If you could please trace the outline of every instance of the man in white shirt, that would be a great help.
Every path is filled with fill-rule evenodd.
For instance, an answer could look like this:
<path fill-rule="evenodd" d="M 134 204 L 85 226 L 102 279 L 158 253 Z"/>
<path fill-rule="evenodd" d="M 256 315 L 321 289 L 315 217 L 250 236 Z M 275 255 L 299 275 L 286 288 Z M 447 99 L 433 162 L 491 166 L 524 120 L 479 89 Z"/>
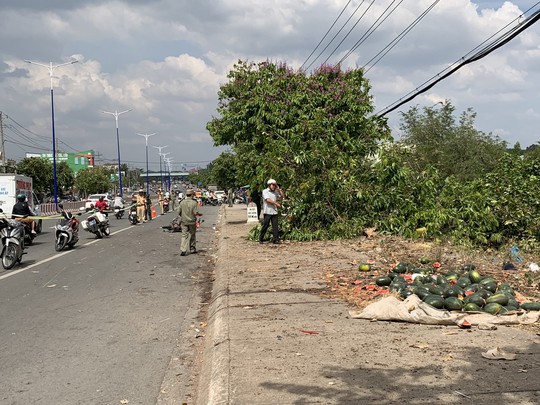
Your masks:
<path fill-rule="evenodd" d="M 263 206 L 263 225 L 260 232 L 259 243 L 262 244 L 267 230 L 271 222 L 272 225 L 273 241 L 274 244 L 280 244 L 278 228 L 278 208 L 282 206 L 280 201 L 283 197 L 283 193 L 277 184 L 276 180 L 270 178 L 267 183 L 268 187 L 262 192 Z"/>

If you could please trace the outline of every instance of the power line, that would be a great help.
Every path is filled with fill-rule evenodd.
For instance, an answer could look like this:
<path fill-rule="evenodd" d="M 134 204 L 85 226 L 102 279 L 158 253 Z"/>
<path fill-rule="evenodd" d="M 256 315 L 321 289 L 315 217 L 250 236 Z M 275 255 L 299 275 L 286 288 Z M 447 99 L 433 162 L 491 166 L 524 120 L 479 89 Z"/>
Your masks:
<path fill-rule="evenodd" d="M 518 35 L 536 23 L 540 18 L 540 10 L 537 11 L 506 33 L 497 38 L 491 43 L 467 59 L 461 58 L 462 62 L 458 64 L 443 75 L 437 74 L 423 84 L 421 88 L 417 88 L 414 92 L 410 92 L 408 97 L 400 99 L 376 114 L 378 117 L 382 117 L 392 111 L 416 97 L 416 96 L 425 92 L 434 86 L 439 82 L 448 77 L 464 66 L 481 59 L 510 41 Z M 533 6 L 527 12 L 540 3 L 540 1 Z M 523 17 L 522 15 L 513 21 Z M 456 65 L 456 61 L 452 66 Z"/>
<path fill-rule="evenodd" d="M 364 34 L 355 44 L 351 50 L 346 54 L 346 58 L 347 57 L 372 35 L 376 30 L 395 10 L 404 0 L 400 0 L 400 2 L 383 18 L 383 17 L 387 12 L 390 8 L 397 0 L 393 0 L 387 7 L 384 11 L 375 21 Z M 352 31 L 358 23 L 358 21 L 351 29 L 334 50 L 327 58 L 324 63 L 326 63 L 330 58 L 337 50 Z M 378 25 L 377 22 L 382 18 L 382 20 Z M 370 8 L 373 3 L 372 1 Z"/>
<path fill-rule="evenodd" d="M 304 62 L 300 67 L 300 70 L 302 70 L 303 66 L 308 62 L 311 57 L 319 47 L 330 32 L 339 19 L 347 8 L 351 2 L 353 0 L 349 0 L 327 31 L 319 42 L 315 47 L 307 58 Z M 362 0 L 362 4 L 363 2 L 365 0 Z M 347 19 L 347 21 L 345 24 L 349 21 Z"/>
<path fill-rule="evenodd" d="M 365 75 L 370 70 L 407 35 L 431 10 L 437 5 L 440 0 L 435 0 L 433 3 L 404 30 L 382 50 L 365 64 L 362 68 L 364 68 L 376 58 L 375 62 L 367 69 L 364 72 Z M 340 63 L 344 60 L 342 59 Z"/>

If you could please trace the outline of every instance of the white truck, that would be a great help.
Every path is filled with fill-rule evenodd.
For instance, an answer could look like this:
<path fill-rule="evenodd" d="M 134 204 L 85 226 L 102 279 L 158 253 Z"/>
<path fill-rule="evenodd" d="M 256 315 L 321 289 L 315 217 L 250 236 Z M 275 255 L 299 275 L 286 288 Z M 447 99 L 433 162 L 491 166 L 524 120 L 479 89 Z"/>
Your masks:
<path fill-rule="evenodd" d="M 27 201 L 31 209 L 37 216 L 41 216 L 41 209 L 39 200 L 33 191 L 33 182 L 31 177 L 18 174 L 0 173 L 0 207 L 7 217 L 11 217 L 13 207 L 17 201 L 16 196 L 21 193 L 25 194 L 27 197 Z M 36 232 L 40 233 L 42 229 L 42 220 L 36 220 Z"/>

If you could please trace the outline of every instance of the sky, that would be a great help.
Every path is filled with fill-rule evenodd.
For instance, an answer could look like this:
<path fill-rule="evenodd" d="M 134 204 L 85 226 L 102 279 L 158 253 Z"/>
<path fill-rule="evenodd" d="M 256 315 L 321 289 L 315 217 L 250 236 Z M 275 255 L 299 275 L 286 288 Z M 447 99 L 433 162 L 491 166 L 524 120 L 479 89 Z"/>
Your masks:
<path fill-rule="evenodd" d="M 150 171 L 159 168 L 158 145 L 171 158 L 173 171 L 205 166 L 228 148 L 214 146 L 205 126 L 216 114 L 219 86 L 227 82 L 227 74 L 237 60 L 286 62 L 292 69 L 307 68 L 308 73 L 323 63 L 335 64 L 341 60 L 344 68 L 367 67 L 366 77 L 370 80 L 376 113 L 382 111 L 460 59 L 509 24 L 515 26 L 521 15 L 530 10 L 526 16 L 540 9 L 538 1 L 401 0 L 130 0 L 3 0 L 0 4 L 0 109 L 3 117 L 6 158 L 20 160 L 28 153 L 50 153 L 52 148 L 50 80 L 49 68 L 24 61 L 58 65 L 74 60 L 79 62 L 55 68 L 53 77 L 55 130 L 59 151 L 73 152 L 91 149 L 96 150 L 98 163 L 117 162 L 116 122 L 114 115 L 102 113 L 132 110 L 118 116 L 121 163 L 143 168 L 145 164 L 145 139 L 137 134 L 156 134 L 148 138 Z M 413 100 L 387 115 L 394 137 L 399 140 L 400 114 L 412 106 L 429 107 L 447 99 L 455 106 L 457 115 L 471 107 L 477 114 L 475 124 L 478 130 L 498 136 L 512 146 L 518 141 L 523 149 L 538 142 L 540 78 L 540 24 L 535 24 L 508 43 L 477 62 L 468 65 Z M 399 43 L 374 65 L 365 65 L 433 4 L 432 8 Z M 310 55 L 341 12 L 341 17 L 310 59 Z M 378 20 L 383 22 L 368 36 L 369 27 Z M 360 39 L 360 45 L 353 52 L 349 52 Z M 382 14 L 389 6 L 395 12 Z"/>

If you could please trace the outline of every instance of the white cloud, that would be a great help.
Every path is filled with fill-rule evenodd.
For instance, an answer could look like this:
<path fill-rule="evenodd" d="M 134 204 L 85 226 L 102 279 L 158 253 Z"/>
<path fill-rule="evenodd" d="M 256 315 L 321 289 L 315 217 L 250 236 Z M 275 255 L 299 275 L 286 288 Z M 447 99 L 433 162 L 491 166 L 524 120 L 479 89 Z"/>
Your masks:
<path fill-rule="evenodd" d="M 158 132 L 151 142 L 169 145 L 176 161 L 210 161 L 220 153 L 205 130 L 206 124 L 216 112 L 218 86 L 227 80 L 226 75 L 238 59 L 284 61 L 298 69 L 348 1 L 344 0 L 272 0 L 247 2 L 243 0 L 161 0 L 70 2 L 69 7 L 53 1 L 27 0 L 23 9 L 15 0 L 0 6 L 3 22 L 0 28 L 3 46 L 0 50 L 0 90 L 2 94 L 0 109 L 36 133 L 47 137 L 50 132 L 49 78 L 47 69 L 23 63 L 23 59 L 60 63 L 73 55 L 81 62 L 58 69 L 54 83 L 56 123 L 61 139 L 77 149 L 95 148 L 107 158 L 115 158 L 114 121 L 100 112 L 134 108 L 120 119 L 122 155 L 128 161 L 143 161 L 143 141 L 136 132 Z M 540 76 L 540 35 L 538 27 L 533 27 L 489 56 L 467 66 L 409 103 L 429 106 L 446 99 L 452 101 L 458 113 L 471 106 L 477 113 L 477 127 L 486 132 L 496 132 L 525 146 L 536 142 L 539 113 L 535 108 Z M 468 0 L 442 1 L 367 74 L 378 110 L 398 100 L 459 59 L 518 16 L 532 4 L 527 1 L 472 2 Z M 431 4 L 432 0 L 406 0 L 345 62 L 344 66 L 363 66 Z M 378 1 L 328 61 L 334 64 L 349 50 L 391 2 Z M 26 149 L 8 143 L 8 154 L 20 158 Z M 317 66 L 335 49 L 337 42 L 328 48 L 312 67 Z M 389 114 L 391 127 L 398 128 L 399 113 Z M 340 23 L 362 2 L 353 1 Z M 351 27 L 360 11 L 337 38 L 338 42 Z"/>

